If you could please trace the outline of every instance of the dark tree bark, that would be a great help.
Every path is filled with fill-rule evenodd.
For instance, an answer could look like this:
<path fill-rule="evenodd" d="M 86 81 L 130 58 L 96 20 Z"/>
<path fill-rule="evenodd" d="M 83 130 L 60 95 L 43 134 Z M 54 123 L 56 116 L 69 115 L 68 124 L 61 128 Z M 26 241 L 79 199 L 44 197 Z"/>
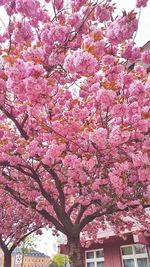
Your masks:
<path fill-rule="evenodd" d="M 70 266 L 73 267 L 84 267 L 84 263 L 83 258 L 82 250 L 81 246 L 80 241 L 79 239 L 74 239 L 70 238 L 72 239 L 68 239 L 68 246 L 69 254 Z"/>
<path fill-rule="evenodd" d="M 4 254 L 4 267 L 11 267 L 11 252 L 9 251 L 5 251 Z"/>

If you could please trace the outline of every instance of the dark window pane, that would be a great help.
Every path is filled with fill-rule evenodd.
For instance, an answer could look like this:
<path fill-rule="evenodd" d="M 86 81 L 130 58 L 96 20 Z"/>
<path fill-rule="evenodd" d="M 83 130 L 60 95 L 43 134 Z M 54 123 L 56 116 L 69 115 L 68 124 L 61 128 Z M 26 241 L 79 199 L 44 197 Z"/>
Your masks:
<path fill-rule="evenodd" d="M 132 259 L 125 259 L 124 261 L 123 259 L 124 267 L 135 267 L 134 260 Z"/>
<path fill-rule="evenodd" d="M 96 258 L 100 258 L 104 257 L 104 253 L 103 249 L 101 250 L 96 251 Z"/>
<path fill-rule="evenodd" d="M 86 254 L 86 258 L 89 259 L 94 258 L 94 252 L 87 252 Z"/>
<path fill-rule="evenodd" d="M 122 255 L 132 255 L 133 253 L 132 247 L 130 246 L 126 247 L 122 247 L 121 250 L 122 248 Z"/>
<path fill-rule="evenodd" d="M 95 267 L 94 264 L 95 263 L 87 263 L 87 267 Z"/>
<path fill-rule="evenodd" d="M 97 262 L 97 267 L 104 267 L 104 262 Z"/>
<path fill-rule="evenodd" d="M 135 252 L 136 254 L 147 253 L 147 249 L 145 245 L 137 244 L 135 246 Z"/>
<path fill-rule="evenodd" d="M 147 258 L 143 258 L 141 259 L 137 259 L 138 267 L 150 267 L 150 264 Z"/>

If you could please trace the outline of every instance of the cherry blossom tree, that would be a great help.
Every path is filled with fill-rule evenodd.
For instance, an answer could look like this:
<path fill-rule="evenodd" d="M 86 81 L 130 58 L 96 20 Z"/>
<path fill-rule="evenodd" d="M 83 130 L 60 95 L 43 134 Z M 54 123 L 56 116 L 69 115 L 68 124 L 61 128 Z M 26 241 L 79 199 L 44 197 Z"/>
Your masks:
<path fill-rule="evenodd" d="M 41 219 L 37 214 L 32 212 L 32 210 L 21 205 L 5 193 L 1 191 L 0 206 L 0 222 L 1 220 L 0 229 L 0 246 L 3 251 L 4 255 L 4 267 L 11 267 L 11 257 L 12 253 L 17 246 L 20 245 L 21 241 L 22 241 L 31 234 L 35 232 L 37 233 L 35 234 L 41 234 L 41 229 L 42 225 L 41 223 Z"/>
<path fill-rule="evenodd" d="M 88 232 L 97 242 L 97 232 L 106 229 L 109 224 L 115 232 L 120 234 L 125 229 L 131 230 L 134 223 L 131 218 L 135 217 L 142 229 L 149 229 L 147 209 L 150 205 L 150 168 L 149 163 L 150 149 L 150 80 L 146 69 L 150 62 L 150 51 L 143 52 L 134 42 L 138 28 L 138 14 L 142 8 L 146 6 L 148 1 L 142 0 L 135 1 L 137 10 L 128 13 L 124 11 L 121 16 L 116 16 L 115 7 L 111 0 L 92 1 L 88 0 L 73 0 L 69 1 L 57 0 L 47 0 L 43 1 L 33 0 L 0 0 L 0 3 L 6 11 L 10 21 L 0 36 L 1 48 L 0 90 L 0 135 L 1 139 L 0 144 L 1 187 L 21 204 L 31 208 L 55 226 L 56 232 L 60 231 L 67 236 L 71 267 L 83 267 L 80 238 L 84 243 Z M 141 61 L 146 66 L 138 65 L 132 70 L 128 67 L 136 61 Z"/>

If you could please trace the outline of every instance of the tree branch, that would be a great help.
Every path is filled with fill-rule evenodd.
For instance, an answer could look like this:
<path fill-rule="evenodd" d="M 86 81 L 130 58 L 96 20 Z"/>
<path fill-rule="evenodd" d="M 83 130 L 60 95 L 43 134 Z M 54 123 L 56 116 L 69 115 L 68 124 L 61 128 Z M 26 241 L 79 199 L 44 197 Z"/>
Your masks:
<path fill-rule="evenodd" d="M 1 234 L 0 236 L 0 247 L 2 248 L 3 252 L 7 252 L 5 253 L 9 252 L 9 251 L 3 240 Z"/>
<path fill-rule="evenodd" d="M 21 126 L 15 118 L 14 118 L 13 114 L 9 112 L 1 105 L 0 104 L 0 109 L 7 117 L 7 118 L 11 119 L 11 120 L 15 125 L 23 138 L 26 140 L 30 139 L 29 138 L 29 137 L 23 128 L 22 125 Z"/>
<path fill-rule="evenodd" d="M 19 196 L 21 195 L 13 189 L 8 186 L 5 186 L 5 190 L 10 193 L 11 196 L 18 202 L 26 207 L 30 207 L 37 212 L 43 216 L 47 221 L 52 223 L 56 228 L 57 229 L 65 234 L 66 234 L 66 232 L 62 224 L 51 215 L 45 210 L 44 209 L 40 210 L 39 211 L 36 207 L 37 204 L 34 200 L 34 202 L 29 202 L 29 203 Z"/>
<path fill-rule="evenodd" d="M 99 217 L 101 217 L 105 215 L 111 214 L 124 211 L 129 211 L 130 207 L 131 209 L 135 209 L 139 206 L 137 205 L 135 205 L 127 207 L 123 209 L 119 209 L 116 205 L 113 205 L 109 207 L 102 212 L 100 214 L 100 211 L 97 211 L 92 214 L 87 216 L 81 221 L 80 226 L 80 231 L 89 223 L 93 221 L 95 219 Z M 150 204 L 146 204 L 141 206 L 144 208 L 145 210 L 145 208 L 149 208 L 150 206 Z"/>
<path fill-rule="evenodd" d="M 61 181 L 60 181 L 58 176 L 56 172 L 48 166 L 47 165 L 42 163 L 42 165 L 47 172 L 51 175 L 55 182 L 56 187 L 59 194 L 59 196 L 61 204 L 62 205 L 64 210 L 65 210 L 65 197 L 62 187 Z"/>
<path fill-rule="evenodd" d="M 15 243 L 13 244 L 9 250 L 12 254 L 13 251 L 19 244 L 21 242 L 27 237 L 31 234 L 38 230 L 42 228 L 42 224 L 41 226 L 34 229 L 29 232 L 22 237 Z"/>

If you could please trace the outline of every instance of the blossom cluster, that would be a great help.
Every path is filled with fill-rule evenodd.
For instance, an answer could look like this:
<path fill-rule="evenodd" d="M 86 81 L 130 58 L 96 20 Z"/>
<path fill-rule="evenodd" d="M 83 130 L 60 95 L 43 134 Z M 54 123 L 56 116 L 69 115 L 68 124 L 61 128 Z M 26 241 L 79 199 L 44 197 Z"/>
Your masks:
<path fill-rule="evenodd" d="M 148 0 L 137 0 L 136 5 L 137 8 L 146 7 L 148 2 Z"/>
<path fill-rule="evenodd" d="M 95 57 L 89 53 L 80 49 L 76 51 L 70 55 L 69 55 L 65 58 L 64 67 L 68 72 L 73 73 L 77 73 L 84 76 L 89 76 L 93 75 L 96 71 L 98 64 L 98 63 Z"/>
<path fill-rule="evenodd" d="M 43 221 L 50 225 L 54 224 L 57 229 L 67 234 L 73 240 L 78 240 L 81 231 L 91 230 L 91 234 L 96 238 L 98 229 L 106 229 L 108 224 L 121 234 L 122 229 L 132 230 L 132 221 L 125 222 L 122 218 L 128 216 L 137 216 L 139 221 L 150 230 L 150 227 L 144 224 L 145 214 L 145 205 L 149 205 L 150 183 L 150 167 L 149 163 L 150 151 L 149 131 L 150 127 L 150 79 L 148 75 L 150 60 L 150 51 L 138 47 L 134 41 L 133 35 L 137 32 L 138 24 L 137 14 L 132 11 L 116 17 L 114 4 L 110 1 L 100 3 L 96 1 L 76 0 L 69 1 L 57 0 L 51 1 L 45 0 L 43 6 L 39 0 L 0 0 L 0 5 L 3 5 L 9 17 L 9 24 L 0 36 L 0 51 L 1 55 L 0 78 L 0 190 L 5 190 L 29 210 L 29 223 L 32 216 L 30 209 L 34 210 L 35 214 L 42 215 Z M 9 229 L 15 225 L 19 220 L 17 216 L 23 216 L 19 204 L 16 208 L 17 215 Z M 136 1 L 138 8 L 146 6 L 147 1 Z M 5 209 L 11 204 L 8 197 Z M 35 215 L 33 219 L 36 223 L 40 222 Z M 4 205 L 4 200 L 0 196 L 0 203 Z"/>
<path fill-rule="evenodd" d="M 107 29 L 107 33 L 108 41 L 112 44 L 118 44 L 123 42 L 128 39 L 132 38 L 133 35 L 136 30 L 137 32 L 138 26 L 138 21 L 135 14 L 133 13 L 126 14 L 126 13 L 121 16 L 120 15 L 117 19 L 112 22 L 108 23 Z"/>

